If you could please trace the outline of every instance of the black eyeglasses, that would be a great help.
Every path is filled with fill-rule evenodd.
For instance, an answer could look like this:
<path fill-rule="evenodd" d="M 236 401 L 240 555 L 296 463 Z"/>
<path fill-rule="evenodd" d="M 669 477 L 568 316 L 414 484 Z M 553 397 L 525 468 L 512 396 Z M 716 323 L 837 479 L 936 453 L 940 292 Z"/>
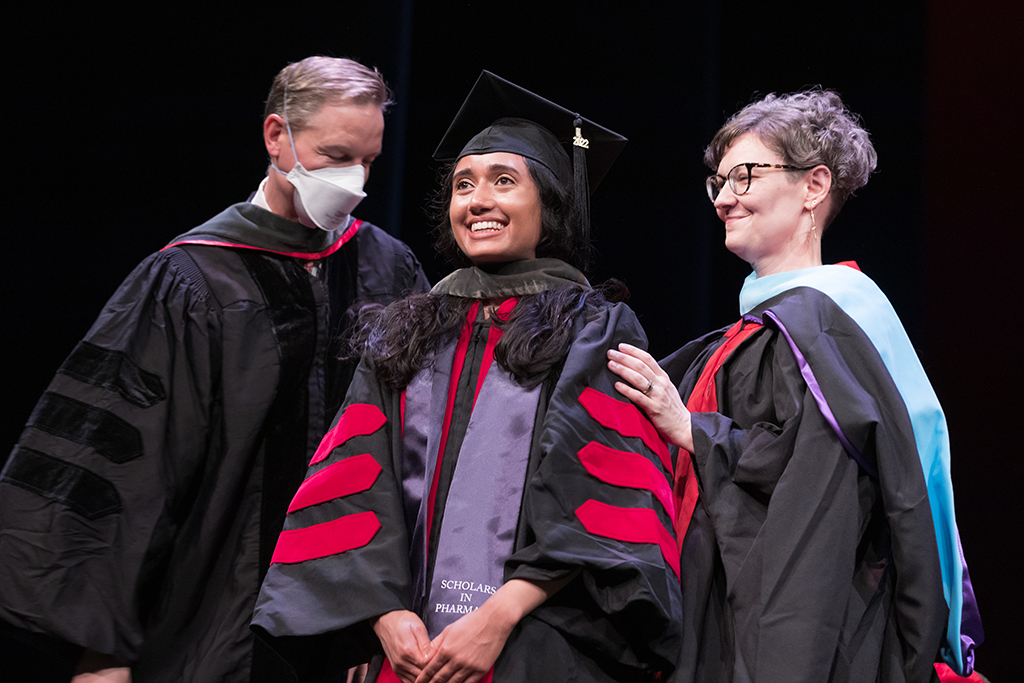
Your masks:
<path fill-rule="evenodd" d="M 746 162 L 734 166 L 725 177 L 717 173 L 710 176 L 706 179 L 706 188 L 710 200 L 714 203 L 727 180 L 734 195 L 743 195 L 749 191 L 752 180 L 752 168 L 780 169 L 791 171 L 805 171 L 815 167 L 799 167 L 783 164 L 777 164 Z"/>

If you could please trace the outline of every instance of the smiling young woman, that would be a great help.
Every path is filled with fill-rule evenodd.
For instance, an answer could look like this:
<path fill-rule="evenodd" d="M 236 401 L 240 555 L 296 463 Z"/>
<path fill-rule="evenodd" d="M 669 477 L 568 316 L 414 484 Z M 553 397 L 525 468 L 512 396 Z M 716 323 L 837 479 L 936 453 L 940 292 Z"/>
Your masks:
<path fill-rule="evenodd" d="M 438 247 L 461 267 L 424 294 L 369 313 L 362 362 L 340 413 L 291 508 L 256 610 L 254 626 L 274 636 L 312 636 L 348 666 L 374 657 L 367 680 L 388 681 L 636 681 L 672 670 L 680 641 L 678 557 L 666 493 L 669 489 L 668 450 L 641 412 L 613 396 L 614 378 L 603 363 L 607 344 L 647 342 L 632 311 L 613 297 L 614 289 L 592 288 L 582 272 L 589 249 L 588 198 L 626 140 L 485 71 L 434 156 L 452 163 L 436 202 Z"/>
<path fill-rule="evenodd" d="M 449 216 L 455 241 L 464 255 L 475 264 L 528 260 L 534 259 L 541 234 L 541 203 L 538 189 L 522 156 L 506 152 L 494 152 L 489 154 L 469 155 L 460 159 L 454 170 Z"/>

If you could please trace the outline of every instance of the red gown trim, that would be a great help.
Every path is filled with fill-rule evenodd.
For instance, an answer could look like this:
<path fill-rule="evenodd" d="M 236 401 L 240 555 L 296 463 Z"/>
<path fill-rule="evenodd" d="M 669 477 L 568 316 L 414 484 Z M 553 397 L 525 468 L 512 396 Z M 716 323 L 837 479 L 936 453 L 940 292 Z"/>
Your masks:
<path fill-rule="evenodd" d="M 187 244 L 249 249 L 274 253 L 306 260 L 315 260 L 327 257 L 335 252 L 354 237 L 363 223 L 363 220 L 356 219 L 336 241 L 325 250 L 317 253 L 305 252 L 286 252 L 248 245 L 217 240 L 201 239 L 185 239 L 169 244 L 161 249 L 161 251 L 176 246 Z"/>
<path fill-rule="evenodd" d="M 475 402 L 483 385 L 487 373 L 493 362 L 494 352 L 495 347 L 502 337 L 504 331 L 496 327 L 491 327 L 488 334 L 488 338 L 485 347 L 474 395 L 473 405 L 475 406 Z M 511 297 L 500 304 L 495 313 L 495 317 L 503 321 L 507 321 L 513 309 L 519 300 L 515 297 Z"/>
<path fill-rule="evenodd" d="M 404 387 L 400 396 L 400 424 L 401 434 L 404 439 L 404 426 L 406 406 L 406 390 Z"/>
<path fill-rule="evenodd" d="M 935 663 L 934 667 L 940 683 L 954 683 L 965 682 L 974 683 L 984 683 L 985 679 L 981 678 L 976 670 L 968 677 L 962 677 L 957 674 L 947 665 L 943 663 Z"/>
<path fill-rule="evenodd" d="M 675 538 L 664 526 L 653 509 L 647 508 L 626 508 L 614 506 L 591 499 L 582 504 L 574 513 L 588 532 L 594 535 L 621 541 L 636 543 L 650 543 L 658 545 L 666 562 L 673 570 L 678 578 L 680 574 L 680 557 Z"/>
<path fill-rule="evenodd" d="M 649 459 L 637 453 L 613 449 L 597 442 L 592 441 L 578 451 L 578 457 L 588 473 L 602 481 L 613 485 L 650 491 L 658 500 L 666 511 L 671 520 L 675 518 L 671 487 L 664 475 Z"/>
<path fill-rule="evenodd" d="M 403 683 L 394 672 L 387 657 L 385 657 L 381 670 L 378 675 L 375 683 Z"/>
<path fill-rule="evenodd" d="M 623 436 L 640 438 L 659 458 L 668 473 L 673 471 L 668 448 L 652 423 L 631 403 L 622 402 L 592 388 L 585 387 L 578 400 L 591 417 L 603 426 L 614 430 Z"/>
<path fill-rule="evenodd" d="M 455 350 L 447 400 L 446 410 L 439 441 L 439 447 L 427 504 L 426 536 L 428 544 L 432 525 L 434 508 L 443 457 L 450 426 L 458 385 L 468 348 L 473 326 L 479 307 L 479 302 L 474 302 L 467 313 L 466 322 L 463 327 Z"/>
<path fill-rule="evenodd" d="M 354 436 L 369 435 L 381 428 L 387 421 L 386 417 L 378 407 L 371 404 L 354 403 L 347 407 L 335 426 L 325 435 L 311 460 L 310 465 L 320 462 L 326 458 L 333 449 L 341 445 Z"/>
<path fill-rule="evenodd" d="M 730 354 L 745 340 L 757 330 L 761 328 L 761 324 L 741 319 L 724 334 L 725 342 L 719 346 L 705 365 L 687 402 L 687 409 L 691 412 L 718 412 L 715 377 Z M 681 449 L 677 460 L 673 485 L 673 492 L 676 514 L 674 526 L 680 549 L 698 499 L 697 477 L 693 473 L 692 459 L 687 451 Z"/>
<path fill-rule="evenodd" d="M 491 327 L 488 333 L 488 338 L 486 343 L 476 384 L 473 403 L 474 407 L 484 382 L 485 378 L 490 367 L 493 362 L 494 350 L 498 342 L 503 334 L 503 330 L 495 327 Z"/>
<path fill-rule="evenodd" d="M 329 556 L 365 546 L 371 541 L 382 526 L 374 512 L 368 511 L 341 517 L 337 519 L 303 528 L 283 531 L 280 536 L 270 563 L 297 563 Z"/>
<path fill-rule="evenodd" d="M 288 513 L 317 504 L 367 490 L 372 486 L 382 471 L 381 467 L 371 454 L 363 453 L 332 464 L 317 472 L 305 480 L 295 494 L 288 509 Z"/>
<path fill-rule="evenodd" d="M 382 668 L 376 680 L 376 683 L 402 683 L 398 676 L 394 673 L 389 660 L 385 657 Z M 493 667 L 478 680 L 478 683 L 492 683 L 493 679 Z"/>

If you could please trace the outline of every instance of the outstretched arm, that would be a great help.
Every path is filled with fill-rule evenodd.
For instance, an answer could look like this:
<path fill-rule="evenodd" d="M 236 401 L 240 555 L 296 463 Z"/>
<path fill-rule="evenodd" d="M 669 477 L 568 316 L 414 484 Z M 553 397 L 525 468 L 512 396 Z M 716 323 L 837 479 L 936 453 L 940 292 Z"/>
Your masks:
<path fill-rule="evenodd" d="M 637 347 L 624 343 L 618 345 L 618 349 L 609 349 L 607 353 L 609 359 L 608 368 L 625 381 L 615 382 L 615 388 L 645 412 L 664 437 L 670 442 L 693 453 L 690 413 L 684 405 L 678 391 L 667 374 L 649 353 Z"/>
<path fill-rule="evenodd" d="M 431 644 L 434 649 L 432 658 L 417 679 L 415 683 L 475 683 L 491 668 L 501 652 L 510 633 L 520 620 L 543 603 L 574 578 L 574 574 L 562 579 L 548 581 L 510 580 L 489 597 L 479 609 L 462 617 L 444 629 Z"/>

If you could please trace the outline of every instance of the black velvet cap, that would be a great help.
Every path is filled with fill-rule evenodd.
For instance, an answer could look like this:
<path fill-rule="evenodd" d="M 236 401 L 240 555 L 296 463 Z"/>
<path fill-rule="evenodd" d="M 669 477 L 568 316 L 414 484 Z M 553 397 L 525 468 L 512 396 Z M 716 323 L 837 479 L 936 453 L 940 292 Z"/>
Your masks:
<path fill-rule="evenodd" d="M 626 143 L 626 138 L 485 70 L 478 79 L 433 155 L 438 161 L 454 161 L 468 155 L 501 152 L 515 153 L 543 164 L 569 188 L 573 185 L 574 172 L 584 171 L 589 194 L 595 190 Z M 575 161 L 570 161 L 570 149 L 574 158 L 585 158 L 585 169 L 574 169 Z M 574 145 L 575 138 L 582 144 Z M 577 138 L 577 126 L 581 137 Z"/>

